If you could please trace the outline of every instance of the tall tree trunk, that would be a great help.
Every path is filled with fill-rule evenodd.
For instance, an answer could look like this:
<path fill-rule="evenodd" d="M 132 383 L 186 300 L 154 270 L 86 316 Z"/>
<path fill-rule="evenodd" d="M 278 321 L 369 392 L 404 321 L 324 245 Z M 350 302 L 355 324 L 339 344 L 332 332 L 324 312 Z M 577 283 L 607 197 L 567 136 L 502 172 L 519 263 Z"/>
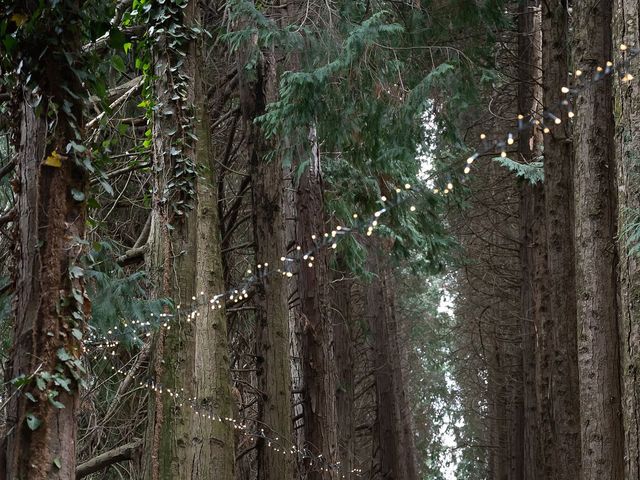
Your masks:
<path fill-rule="evenodd" d="M 521 258 L 522 357 L 523 375 L 522 381 L 523 413 L 522 452 L 521 471 L 516 471 L 515 480 L 520 478 L 534 480 L 543 478 L 543 458 L 541 454 L 537 385 L 539 367 L 538 362 L 539 358 L 537 333 L 541 328 L 547 315 L 546 262 L 546 240 L 543 184 L 532 184 L 525 179 L 520 188 Z M 524 115 L 538 110 L 537 106 L 542 94 L 537 87 L 539 80 L 541 26 L 538 12 L 539 4 L 538 0 L 529 0 L 520 3 L 518 22 L 518 111 Z M 520 131 L 518 142 L 518 151 L 521 162 L 528 163 L 534 161 L 536 155 L 540 153 L 541 142 L 540 133 L 531 127 Z"/>
<path fill-rule="evenodd" d="M 350 480 L 352 476 L 351 471 L 354 467 L 355 442 L 354 403 L 354 358 L 352 332 L 353 326 L 351 298 L 352 294 L 351 289 L 353 283 L 351 279 L 343 277 L 340 272 L 335 271 L 331 292 L 334 316 L 333 324 L 334 328 L 335 358 L 337 369 L 336 402 L 338 425 L 338 444 L 341 478 Z"/>
<path fill-rule="evenodd" d="M 561 480 L 573 480 L 579 474 L 581 462 L 577 340 L 574 244 L 573 167 L 572 146 L 568 132 L 568 112 L 557 107 L 564 98 L 561 88 L 568 84 L 567 0 L 551 0 L 542 2 L 543 42 L 543 104 L 548 108 L 556 108 L 553 113 L 563 122 L 559 125 L 552 125 L 551 134 L 544 136 L 545 211 L 547 220 L 547 267 L 549 298 L 549 308 L 546 320 L 541 326 L 540 341 L 542 367 L 539 388 L 541 407 L 541 429 L 544 459 L 551 459 L 560 454 L 565 461 L 559 462 L 549 461 L 545 463 L 545 477 Z"/>
<path fill-rule="evenodd" d="M 618 80 L 615 85 L 615 110 L 616 130 L 615 143 L 616 163 L 618 171 L 618 229 L 620 258 L 619 262 L 619 307 L 618 314 L 621 361 L 622 410 L 624 434 L 624 479 L 640 478 L 640 378 L 640 272 L 637 243 L 629 236 L 637 230 L 640 208 L 640 159 L 638 155 L 640 144 L 638 137 L 638 124 L 640 120 L 640 93 L 637 83 Z M 617 0 L 614 12 L 614 45 L 640 45 L 640 34 L 639 30 L 640 6 L 638 0 Z M 635 73 L 640 65 L 640 60 L 633 58 L 626 70 Z M 622 53 L 623 57 L 628 53 Z"/>
<path fill-rule="evenodd" d="M 395 316 L 390 275 L 383 259 L 379 246 L 372 242 L 370 268 L 377 276 L 366 288 L 367 319 L 370 328 L 374 347 L 374 376 L 376 391 L 376 403 L 377 419 L 375 432 L 376 438 L 378 468 L 381 480 L 417 480 L 417 468 L 415 452 L 415 445 L 406 396 L 401 363 L 402 357 L 398 327 Z"/>
<path fill-rule="evenodd" d="M 188 309 L 180 319 L 180 325 L 161 333 L 154 352 L 154 372 L 165 393 L 155 392 L 150 407 L 150 424 L 147 441 L 150 458 L 147 467 L 147 479 L 189 479 L 214 478 L 229 480 L 234 479 L 234 437 L 232 425 L 208 418 L 233 417 L 233 406 L 229 366 L 226 317 L 223 308 L 211 308 L 208 300 L 224 291 L 224 285 L 215 172 L 216 166 L 211 152 L 210 135 L 206 97 L 203 86 L 202 39 L 198 39 L 190 44 L 187 54 L 186 68 L 189 73 L 188 95 L 182 101 L 193 106 L 194 118 L 188 127 L 177 114 L 166 116 L 161 111 L 172 106 L 170 83 L 170 56 L 161 54 L 156 65 L 158 102 L 162 106 L 154 120 L 154 161 L 156 176 L 153 234 L 154 243 L 153 266 L 161 272 L 158 277 L 166 293 L 172 296 L 176 303 L 187 307 L 196 301 L 198 305 L 195 316 Z M 193 188 L 193 196 L 189 199 L 182 190 L 172 195 L 167 183 L 189 163 L 197 174 L 191 175 L 187 172 L 180 179 L 188 178 Z M 201 25 L 201 13 L 198 2 L 194 0 L 185 8 L 185 24 Z M 198 139 L 193 145 L 187 139 L 188 135 L 176 135 L 183 128 L 190 128 Z M 172 149 L 182 149 L 182 166 L 177 165 Z M 175 206 L 192 203 L 192 210 L 179 214 Z M 168 395 L 167 389 L 180 394 L 179 401 Z"/>
<path fill-rule="evenodd" d="M 72 269 L 78 261 L 82 248 L 78 240 L 84 238 L 85 204 L 75 199 L 71 191 L 84 192 L 86 181 L 85 172 L 70 158 L 62 160 L 59 167 L 45 165 L 45 160 L 53 151 L 64 152 L 67 143 L 76 138 L 59 127 L 53 144 L 47 142 L 47 126 L 46 109 L 39 115 L 31 105 L 38 103 L 27 92 L 21 107 L 21 130 L 17 161 L 19 186 L 16 197 L 18 238 L 15 278 L 15 321 L 13 346 L 6 373 L 6 381 L 25 375 L 31 379 L 21 390 L 10 387 L 7 418 L 16 421 L 8 429 L 5 478 L 54 479 L 75 478 L 76 411 L 78 404 L 77 368 L 72 373 L 69 365 L 83 354 L 81 344 L 72 333 L 73 329 L 84 330 L 83 322 L 77 322 L 72 315 L 77 311 L 84 315 L 88 304 L 82 283 Z M 36 387 L 35 380 L 55 373 L 58 366 L 63 368 L 63 375 L 71 381 L 71 392 L 56 388 L 49 378 L 44 391 Z M 46 395 L 57 391 L 55 399 L 63 405 L 56 408 Z M 34 404 L 26 397 L 27 392 L 38 401 Z"/>
<path fill-rule="evenodd" d="M 337 478 L 337 469 L 328 467 L 335 464 L 337 460 L 337 425 L 335 398 L 336 388 L 336 377 L 333 347 L 333 328 L 331 324 L 329 290 L 329 276 L 327 248 L 315 249 L 323 240 L 325 214 L 319 151 L 314 128 L 311 126 L 309 140 L 311 146 L 309 164 L 302 174 L 298 184 L 296 202 L 296 210 L 298 222 L 297 239 L 303 252 L 313 252 L 313 261 L 301 263 L 298 279 L 298 292 L 300 300 L 300 311 L 305 327 L 303 345 L 305 389 L 304 402 L 304 421 L 306 446 L 314 455 L 323 455 L 323 462 L 310 463 L 309 479 L 313 480 L 332 479 Z"/>
<path fill-rule="evenodd" d="M 280 258 L 286 253 L 284 203 L 284 174 L 282 165 L 278 158 L 270 161 L 267 157 L 274 147 L 265 137 L 259 126 L 253 123 L 255 118 L 265 113 L 267 104 L 276 100 L 277 94 L 276 55 L 272 49 L 265 52 L 256 69 L 257 79 L 253 82 L 243 77 L 241 81 L 241 93 L 242 111 L 249 129 L 248 145 L 253 204 L 253 229 L 257 263 L 267 266 L 257 270 L 257 274 L 266 273 L 257 288 L 256 299 L 258 374 L 258 387 L 261 393 L 259 405 L 259 419 L 269 438 L 279 437 L 281 444 L 272 446 L 288 450 L 293 442 L 291 415 L 291 380 L 289 350 L 290 344 L 288 298 L 288 284 L 285 277 L 275 272 L 279 265 L 283 265 Z M 289 456 L 269 448 L 266 440 L 258 439 L 258 480 L 275 480 L 293 478 L 293 465 Z"/>
<path fill-rule="evenodd" d="M 79 142 L 83 130 L 82 99 L 66 92 L 82 92 L 77 76 L 69 73 L 69 58 L 76 58 L 79 51 L 80 18 L 77 5 L 65 5 L 42 8 L 64 10 L 56 15 L 64 15 L 66 25 L 51 25 L 51 36 L 55 27 L 59 40 L 56 44 L 26 45 L 25 50 L 48 51 L 31 74 L 33 83 L 39 83 L 39 92 L 30 85 L 20 90 L 18 104 L 19 126 L 16 132 L 17 173 L 15 187 L 17 217 L 14 279 L 15 287 L 13 344 L 5 371 L 8 393 L 6 437 L 4 441 L 0 477 L 10 479 L 50 480 L 75 478 L 76 419 L 82 370 L 79 364 L 83 349 L 80 339 L 89 307 L 78 262 L 85 233 L 85 207 L 86 175 L 79 152 L 68 148 L 69 142 Z M 59 382 L 68 382 L 67 390 L 54 383 L 52 376 L 59 376 Z M 53 112 L 57 112 L 55 126 L 48 127 Z M 34 20 L 36 28 L 48 29 L 40 20 Z M 40 30 L 34 39 L 48 38 Z M 34 12 L 24 11 L 27 17 Z M 84 66 L 72 65 L 80 70 Z"/>
<path fill-rule="evenodd" d="M 575 196 L 576 283 L 582 459 L 582 479 L 587 480 L 606 479 L 617 480 L 623 478 L 623 446 L 620 404 L 619 358 L 616 301 L 616 207 L 614 186 L 615 172 L 611 77 L 595 81 L 587 80 L 587 85 L 577 98 Z M 576 3 L 573 8 L 577 24 L 575 54 L 576 63 L 589 77 L 612 58 L 611 37 L 612 1 L 589 0 Z"/>

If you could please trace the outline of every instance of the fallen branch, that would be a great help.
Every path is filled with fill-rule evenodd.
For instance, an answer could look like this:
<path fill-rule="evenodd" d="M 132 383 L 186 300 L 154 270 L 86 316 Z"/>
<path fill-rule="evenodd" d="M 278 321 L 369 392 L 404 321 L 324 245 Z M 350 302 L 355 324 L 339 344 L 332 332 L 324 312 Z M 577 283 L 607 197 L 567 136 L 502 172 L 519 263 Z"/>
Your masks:
<path fill-rule="evenodd" d="M 137 455 L 142 446 L 142 439 L 137 439 L 132 442 L 101 454 L 86 462 L 79 465 L 76 469 L 76 478 L 80 479 L 116 463 L 133 459 L 135 455 Z"/>
<path fill-rule="evenodd" d="M 16 209 L 12 208 L 10 210 L 0 216 L 0 226 L 13 220 L 14 220 L 15 216 L 15 210 Z"/>

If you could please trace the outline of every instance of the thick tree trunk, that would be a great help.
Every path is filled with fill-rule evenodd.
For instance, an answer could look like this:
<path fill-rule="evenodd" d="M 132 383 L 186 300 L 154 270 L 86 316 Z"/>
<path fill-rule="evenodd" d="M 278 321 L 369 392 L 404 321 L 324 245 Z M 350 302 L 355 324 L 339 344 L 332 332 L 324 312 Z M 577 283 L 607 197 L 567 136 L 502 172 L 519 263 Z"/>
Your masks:
<path fill-rule="evenodd" d="M 75 479 L 76 410 L 78 403 L 78 385 L 75 377 L 82 372 L 71 364 L 82 355 L 82 346 L 72 333 L 73 329 L 84 330 L 83 321 L 75 320 L 77 312 L 83 319 L 88 306 L 80 276 L 72 271 L 83 249 L 78 240 L 84 238 L 85 203 L 75 199 L 72 191 L 84 193 L 86 184 L 85 172 L 70 158 L 63 159 L 58 166 L 45 164 L 45 159 L 54 151 L 64 155 L 67 143 L 75 138 L 70 131 L 58 126 L 54 143 L 47 143 L 47 118 L 45 113 L 38 115 L 30 105 L 38 103 L 25 92 L 25 100 L 21 106 L 20 142 L 17 151 L 18 183 L 16 199 L 18 244 L 16 250 L 15 291 L 15 321 L 13 346 L 6 373 L 7 382 L 24 375 L 30 379 L 19 391 L 10 386 L 7 417 L 10 421 L 6 443 L 6 469 L 2 474 L 9 479 Z M 46 381 L 46 390 L 37 389 L 35 380 L 40 374 L 55 374 L 57 367 L 63 367 L 63 375 L 71 381 L 70 392 L 55 387 L 51 380 Z M 59 408 L 54 406 L 47 396 L 57 391 L 55 399 L 63 405 Z M 36 399 L 35 404 L 26 397 L 27 392 Z M 66 122 L 63 114 L 58 122 Z"/>
<path fill-rule="evenodd" d="M 293 443 L 291 415 L 291 381 L 289 351 L 290 345 L 288 299 L 288 283 L 285 277 L 276 271 L 283 263 L 280 259 L 286 251 L 285 239 L 284 186 L 283 168 L 279 159 L 269 161 L 267 157 L 273 148 L 257 125 L 253 124 L 255 118 L 265 113 L 266 105 L 277 98 L 277 79 L 275 53 L 267 50 L 257 68 L 257 78 L 254 83 L 241 78 L 242 109 L 249 131 L 248 145 L 253 204 L 253 230 L 257 263 L 266 266 L 256 271 L 257 275 L 264 275 L 255 295 L 257 329 L 258 385 L 261 395 L 259 406 L 259 419 L 270 439 L 279 438 L 279 442 L 271 441 L 273 447 L 286 450 L 290 449 Z M 293 466 L 290 456 L 278 452 L 268 446 L 269 442 L 263 439 L 258 439 L 258 480 L 274 480 L 293 478 Z"/>
<path fill-rule="evenodd" d="M 179 325 L 161 333 L 153 353 L 156 378 L 162 386 L 164 393 L 155 392 L 150 407 L 150 423 L 145 450 L 148 454 L 147 479 L 190 479 L 213 478 L 232 480 L 234 476 L 234 434 L 231 424 L 210 419 L 233 417 L 233 409 L 229 365 L 225 309 L 210 307 L 208 300 L 224 291 L 223 271 L 215 173 L 216 165 L 212 157 L 206 96 L 203 87 L 200 39 L 190 44 L 186 64 L 190 80 L 186 102 L 194 107 L 195 117 L 190 127 L 175 125 L 177 114 L 168 117 L 160 112 L 154 120 L 154 161 L 156 176 L 153 229 L 153 267 L 159 271 L 156 277 L 166 293 L 183 307 Z M 192 198 L 179 198 L 194 207 L 180 216 L 175 210 L 176 198 L 165 198 L 171 190 L 167 185 L 178 169 L 171 153 L 172 147 L 179 147 L 198 174 L 191 177 L 194 191 Z M 174 92 L 169 89 L 169 58 L 161 55 L 156 64 L 158 101 L 167 108 Z M 198 140 L 192 145 L 174 143 L 178 137 L 184 140 L 187 136 L 175 136 L 168 132 L 177 128 L 191 128 Z M 185 8 L 185 22 L 200 24 L 200 9 L 194 0 Z M 188 317 L 195 298 L 198 305 L 195 316 Z M 171 398 L 167 389 L 179 393 L 179 399 Z"/>
<path fill-rule="evenodd" d="M 582 478 L 586 480 L 607 479 L 618 480 L 623 478 L 623 445 L 620 401 L 619 358 L 616 301 L 616 207 L 614 186 L 615 162 L 613 151 L 613 123 L 611 77 L 589 82 L 577 99 L 575 194 L 576 282 L 582 457 Z M 577 65 L 589 76 L 594 75 L 597 67 L 603 68 L 612 55 L 611 38 L 612 1 L 587 0 L 573 5 L 577 25 L 575 55 Z"/>
<path fill-rule="evenodd" d="M 618 228 L 620 256 L 619 262 L 619 299 L 620 303 L 618 313 L 620 348 L 623 428 L 624 428 L 624 479 L 640 478 L 640 381 L 638 377 L 640 373 L 640 267 L 637 250 L 637 240 L 631 240 L 630 235 L 638 225 L 638 212 L 640 212 L 640 159 L 638 155 L 640 144 L 638 137 L 638 125 L 640 121 L 640 91 L 636 82 L 624 82 L 619 79 L 615 84 L 615 114 L 616 128 L 615 145 L 616 163 L 618 171 Z M 614 45 L 640 45 L 639 19 L 640 15 L 640 3 L 636 0 L 617 0 L 614 12 Z M 635 74 L 640 66 L 640 61 L 635 57 L 626 70 Z M 622 59 L 629 54 L 623 52 Z"/>
<path fill-rule="evenodd" d="M 555 108 L 553 113 L 563 122 L 559 125 L 552 125 L 551 134 L 544 137 L 545 210 L 547 221 L 547 261 L 549 300 L 549 309 L 540 331 L 541 371 L 539 387 L 543 456 L 545 460 L 561 455 L 564 462 L 545 461 L 545 477 L 561 480 L 572 480 L 579 476 L 581 462 L 579 402 L 574 250 L 573 169 L 572 145 L 568 133 L 568 112 L 557 107 L 565 96 L 560 89 L 568 83 L 567 0 L 542 1 L 543 31 L 543 104 L 548 108 Z"/>
<path fill-rule="evenodd" d="M 79 394 L 79 384 L 84 372 L 80 358 L 83 353 L 82 337 L 90 307 L 84 288 L 82 269 L 78 266 L 85 234 L 85 213 L 86 173 L 80 151 L 68 145 L 82 137 L 84 124 L 82 99 L 67 92 L 83 92 L 77 76 L 69 72 L 69 61 L 78 62 L 79 40 L 82 26 L 77 3 L 67 2 L 63 5 L 41 5 L 31 2 L 19 7 L 37 31 L 19 47 L 31 52 L 46 51 L 47 55 L 37 60 L 29 72 L 30 84 L 16 90 L 17 127 L 14 132 L 16 155 L 15 201 L 14 306 L 13 341 L 5 371 L 6 391 L 6 426 L 0 458 L 0 478 L 23 480 L 71 480 L 75 478 L 76 444 L 76 422 Z M 65 16 L 65 25 L 42 20 L 52 13 Z M 54 30 L 59 37 L 55 44 L 44 41 Z M 75 64 L 74 69 L 83 70 L 85 65 Z M 41 17 L 30 17 L 36 13 L 35 8 Z"/>
<path fill-rule="evenodd" d="M 395 315 L 391 278 L 378 247 L 373 245 L 370 252 L 370 269 L 376 274 L 376 278 L 366 287 L 366 314 L 372 337 L 374 348 L 374 376 L 376 391 L 376 403 L 377 419 L 375 431 L 377 449 L 376 453 L 380 478 L 387 480 L 414 480 L 418 479 L 415 446 L 402 369 L 402 352 L 400 334 Z"/>
<path fill-rule="evenodd" d="M 324 241 L 323 233 L 325 229 L 324 223 L 325 217 L 320 158 L 314 129 L 310 128 L 310 140 L 309 165 L 302 174 L 298 184 L 296 202 L 296 210 L 298 222 L 297 239 L 303 253 L 312 252 L 313 260 L 301 262 L 298 278 L 298 290 L 300 301 L 300 311 L 305 327 L 303 346 L 305 388 L 304 403 L 304 416 L 305 438 L 307 448 L 315 455 L 322 455 L 323 462 L 316 461 L 310 463 L 309 479 L 314 480 L 337 479 L 337 469 L 328 467 L 337 463 L 337 421 L 335 400 L 336 380 L 333 346 L 333 330 L 330 312 L 328 255 L 327 248 L 316 249 L 319 244 Z"/>

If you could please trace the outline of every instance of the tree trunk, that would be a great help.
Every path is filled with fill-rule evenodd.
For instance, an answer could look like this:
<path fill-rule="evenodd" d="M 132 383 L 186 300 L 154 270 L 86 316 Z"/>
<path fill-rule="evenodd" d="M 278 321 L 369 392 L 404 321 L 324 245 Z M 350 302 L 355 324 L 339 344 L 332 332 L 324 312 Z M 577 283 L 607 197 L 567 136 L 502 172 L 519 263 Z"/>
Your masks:
<path fill-rule="evenodd" d="M 336 402 L 338 425 L 338 449 L 340 464 L 340 478 L 351 480 L 354 461 L 355 445 L 354 402 L 354 383 L 352 325 L 353 320 L 351 316 L 351 289 L 353 281 L 342 276 L 343 272 L 335 272 L 332 284 L 332 298 L 334 317 L 333 324 L 334 328 L 335 358 L 337 369 Z"/>
<path fill-rule="evenodd" d="M 587 80 L 587 85 L 577 98 L 575 194 L 576 284 L 578 339 L 578 357 L 580 400 L 582 456 L 582 478 L 586 480 L 607 479 L 618 480 L 623 478 L 623 446 L 620 398 L 619 361 L 616 296 L 616 207 L 614 186 L 615 164 L 613 153 L 613 126 L 611 77 L 595 81 Z M 603 67 L 611 58 L 611 35 L 612 1 L 589 0 L 574 4 L 575 23 L 581 27 L 576 30 L 575 60 L 587 76 L 594 75 L 597 66 Z"/>
<path fill-rule="evenodd" d="M 640 94 L 637 83 L 618 80 L 615 84 L 615 112 L 616 128 L 615 145 L 616 163 L 618 171 L 618 231 L 620 255 L 619 264 L 619 307 L 618 314 L 621 362 L 622 414 L 624 433 L 624 479 L 640 478 L 640 381 L 638 377 L 640 373 L 640 265 L 638 260 L 637 241 L 630 238 L 631 234 L 637 232 L 640 207 L 640 159 L 638 155 L 640 144 L 637 137 L 640 107 Z M 617 0 L 614 15 L 614 46 L 622 44 L 636 46 L 640 44 L 639 20 L 640 6 L 638 0 Z M 637 72 L 640 64 L 636 56 L 626 69 L 631 72 Z"/>
<path fill-rule="evenodd" d="M 526 180 L 521 183 L 520 193 L 521 255 L 522 360 L 523 376 L 522 380 L 523 414 L 522 450 L 521 471 L 511 478 L 536 480 L 543 478 L 543 458 L 541 454 L 539 400 L 536 387 L 539 374 L 538 332 L 544 323 L 547 315 L 546 262 L 546 239 L 543 184 L 532 184 Z M 539 1 L 529 0 L 520 4 L 518 25 L 518 111 L 524 115 L 538 110 L 537 106 L 541 96 L 539 89 L 540 37 Z M 522 163 L 531 163 L 540 152 L 541 140 L 539 132 L 532 128 L 519 131 L 518 151 Z"/>
<path fill-rule="evenodd" d="M 69 61 L 77 62 L 81 24 L 78 6 L 68 1 L 66 5 L 43 6 L 42 19 L 53 12 L 66 18 L 63 26 L 36 18 L 33 27 L 40 30 L 33 37 L 35 43 L 56 31 L 60 37 L 55 44 L 28 44 L 22 46 L 26 52 L 47 51 L 30 73 L 31 84 L 15 90 L 19 98 L 14 99 L 20 126 L 15 130 L 17 175 L 14 185 L 17 215 L 15 220 L 14 317 L 13 341 L 5 373 L 7 385 L 6 431 L 0 463 L 0 477 L 8 479 L 67 480 L 75 478 L 76 445 L 76 422 L 80 380 L 84 374 L 80 358 L 83 353 L 82 338 L 90 308 L 78 263 L 85 234 L 85 212 L 86 173 L 80 151 L 68 145 L 83 136 L 82 98 L 67 92 L 83 92 L 78 77 L 69 72 Z M 35 5 L 30 3 L 21 10 L 29 18 Z M 56 122 L 50 122 L 54 111 Z M 82 70 L 84 65 L 73 65 Z"/>
<path fill-rule="evenodd" d="M 545 463 L 545 477 L 561 480 L 574 480 L 580 470 L 580 423 L 578 369 L 574 248 L 573 164 L 572 147 L 568 132 L 568 111 L 556 109 L 553 113 L 563 122 L 559 125 L 552 125 L 551 134 L 544 136 L 544 179 L 545 210 L 547 221 L 547 267 L 549 299 L 549 310 L 540 332 L 541 372 L 539 384 L 539 393 L 541 405 L 541 429 L 544 459 L 551 459 L 559 455 L 566 460 L 561 462 L 550 461 Z M 543 33 L 543 104 L 548 108 L 557 107 L 565 96 L 560 89 L 568 84 L 567 0 L 542 1 Z"/>
<path fill-rule="evenodd" d="M 161 332 L 154 353 L 154 373 L 164 392 L 155 392 L 150 407 L 150 425 L 147 437 L 149 459 L 146 478 L 155 479 L 199 479 L 203 478 L 234 479 L 234 437 L 232 425 L 212 419 L 233 417 L 233 406 L 229 366 L 226 318 L 223 308 L 216 308 L 207 301 L 224 291 L 224 286 L 215 171 L 216 165 L 212 157 L 206 96 L 202 84 L 202 47 L 198 38 L 189 46 L 186 65 L 189 75 L 188 94 L 182 101 L 193 106 L 194 120 L 187 127 L 176 114 L 167 117 L 161 111 L 172 106 L 170 83 L 170 55 L 161 54 L 156 65 L 156 90 L 160 107 L 154 121 L 154 161 L 156 176 L 154 215 L 152 230 L 154 249 L 152 262 L 165 292 L 181 306 L 179 324 Z M 172 191 L 167 183 L 189 163 L 198 175 L 186 176 L 193 185 L 193 195 L 190 199 L 183 191 Z M 195 0 L 185 8 L 185 24 L 201 24 L 201 12 Z M 198 139 L 193 145 L 185 140 L 186 136 L 168 132 L 190 128 Z M 182 149 L 182 166 L 178 166 L 171 148 Z M 167 394 L 169 389 L 180 394 L 177 399 Z M 193 313 L 189 307 L 198 304 Z M 193 209 L 187 211 L 190 202 Z"/>
<path fill-rule="evenodd" d="M 376 277 L 366 288 L 367 319 L 371 332 L 374 349 L 374 377 L 376 389 L 376 402 L 377 420 L 375 433 L 376 437 L 378 468 L 381 480 L 417 480 L 417 466 L 415 452 L 415 445 L 406 395 L 401 362 L 402 358 L 398 326 L 396 321 L 389 273 L 378 247 L 374 243 L 370 251 L 371 260 L 370 268 Z"/>
<path fill-rule="evenodd" d="M 311 127 L 309 140 L 311 146 L 309 166 L 303 171 L 298 184 L 296 202 L 296 210 L 298 222 L 297 239 L 302 252 L 311 253 L 312 259 L 301 262 L 298 278 L 298 290 L 300 301 L 300 311 L 305 327 L 303 346 L 305 388 L 304 405 L 304 417 L 305 437 L 307 448 L 314 455 L 322 455 L 323 459 L 309 462 L 309 479 L 314 480 L 337 479 L 337 471 L 333 466 L 337 460 L 337 423 L 335 399 L 336 387 L 336 377 L 333 347 L 333 332 L 330 313 L 328 255 L 326 247 L 315 250 L 317 246 L 326 239 L 323 237 L 325 214 L 319 152 L 314 129 Z"/>
<path fill-rule="evenodd" d="M 28 383 L 18 391 L 10 386 L 7 418 L 16 422 L 9 426 L 6 444 L 6 478 L 25 479 L 75 479 L 76 410 L 78 405 L 78 376 L 82 372 L 72 365 L 82 354 L 82 346 L 71 331 L 84 329 L 84 321 L 75 320 L 77 312 L 84 318 L 88 306 L 80 276 L 73 270 L 83 249 L 78 240 L 84 238 L 85 203 L 75 199 L 71 191 L 84 192 L 86 184 L 85 172 L 71 158 L 63 159 L 59 167 L 45 165 L 45 158 L 55 151 L 64 153 L 67 143 L 76 138 L 59 126 L 53 144 L 48 144 L 46 109 L 39 116 L 31 106 L 37 101 L 25 92 L 26 98 L 21 107 L 20 143 L 17 150 L 18 184 L 16 201 L 18 246 L 16 251 L 15 290 L 15 321 L 13 347 L 7 367 L 6 380 L 10 381 L 23 375 L 29 377 Z M 51 380 L 46 381 L 46 390 L 36 388 L 35 379 L 45 374 L 54 375 L 58 366 L 63 368 L 63 376 L 70 380 L 70 392 L 55 387 Z M 56 407 L 49 400 L 48 395 L 54 393 L 62 406 Z M 36 404 L 27 398 L 27 393 L 36 398 Z M 58 122 L 65 122 L 64 115 Z"/>
<path fill-rule="evenodd" d="M 263 276 L 255 295 L 257 329 L 258 385 L 261 395 L 259 406 L 259 419 L 270 439 L 279 438 L 279 442 L 271 441 L 273 447 L 288 451 L 293 444 L 291 414 L 291 383 L 289 349 L 289 339 L 288 284 L 284 276 L 275 271 L 283 263 L 280 259 L 286 251 L 283 195 L 284 191 L 283 167 L 279 159 L 268 160 L 267 156 L 274 149 L 260 129 L 253 121 L 257 117 L 265 113 L 266 105 L 276 99 L 277 93 L 276 59 L 273 50 L 267 50 L 257 68 L 257 78 L 254 83 L 245 78 L 241 78 L 241 98 L 243 114 L 249 130 L 248 143 L 253 204 L 253 229 L 257 263 L 264 266 L 255 273 Z M 274 450 L 266 439 L 258 439 L 258 480 L 275 480 L 293 478 L 293 465 L 290 457 Z"/>

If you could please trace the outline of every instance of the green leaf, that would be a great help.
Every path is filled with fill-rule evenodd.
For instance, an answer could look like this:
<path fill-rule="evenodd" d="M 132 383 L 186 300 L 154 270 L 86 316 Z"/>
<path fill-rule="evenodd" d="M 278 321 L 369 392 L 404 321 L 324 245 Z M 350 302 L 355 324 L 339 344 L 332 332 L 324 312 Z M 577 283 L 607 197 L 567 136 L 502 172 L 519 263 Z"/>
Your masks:
<path fill-rule="evenodd" d="M 53 459 L 53 464 L 59 469 L 61 469 L 61 459 L 60 461 L 59 457 L 57 457 Z"/>
<path fill-rule="evenodd" d="M 57 352 L 57 356 L 61 361 L 65 362 L 71 360 L 73 360 L 73 358 L 64 348 L 60 348 Z"/>
<path fill-rule="evenodd" d="M 126 72 L 126 66 L 123 59 L 118 55 L 114 55 L 111 59 L 111 65 L 118 71 L 122 73 Z"/>
<path fill-rule="evenodd" d="M 42 422 L 39 418 L 32 413 L 28 413 L 26 416 L 26 421 L 28 426 L 30 430 L 34 431 L 38 429 Z"/>
<path fill-rule="evenodd" d="M 72 334 L 77 340 L 81 340 L 82 338 L 82 332 L 78 329 L 77 328 L 73 328 L 72 330 Z"/>
<path fill-rule="evenodd" d="M 26 392 L 25 395 L 25 397 L 29 399 L 31 402 L 36 403 L 37 403 L 37 401 L 34 396 L 30 392 Z"/>

